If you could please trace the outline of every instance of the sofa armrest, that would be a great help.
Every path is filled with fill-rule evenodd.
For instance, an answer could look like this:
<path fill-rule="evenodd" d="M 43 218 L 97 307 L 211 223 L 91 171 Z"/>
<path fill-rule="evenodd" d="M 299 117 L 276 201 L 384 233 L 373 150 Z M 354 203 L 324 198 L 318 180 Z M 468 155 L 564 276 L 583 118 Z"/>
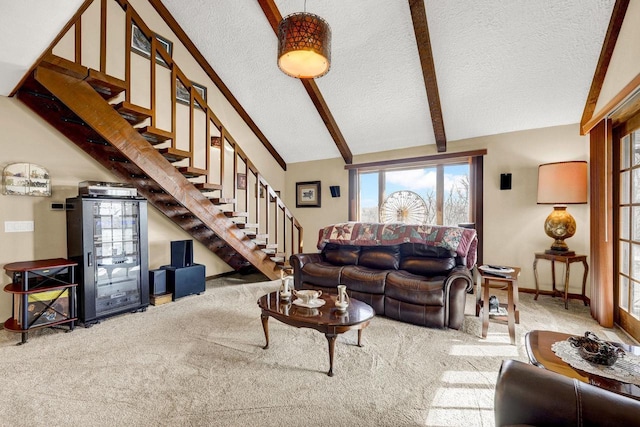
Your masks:
<path fill-rule="evenodd" d="M 308 263 L 318 263 L 323 261 L 323 257 L 321 253 L 298 253 L 290 256 L 290 265 L 293 267 L 294 285 L 296 288 L 302 283 L 301 276 L 301 272 L 304 265 Z"/>
<path fill-rule="evenodd" d="M 473 277 L 471 272 L 466 266 L 458 265 L 452 269 L 447 276 L 446 283 L 453 283 L 457 279 L 462 279 L 457 281 L 465 283 L 465 292 L 473 291 Z"/>
<path fill-rule="evenodd" d="M 570 425 L 613 425 L 618 426 L 635 425 L 640 417 L 640 401 L 629 398 L 532 365 L 513 360 L 504 360 L 502 364 L 498 377 L 494 399 L 495 423 L 497 427 L 513 425 L 561 426 Z"/>

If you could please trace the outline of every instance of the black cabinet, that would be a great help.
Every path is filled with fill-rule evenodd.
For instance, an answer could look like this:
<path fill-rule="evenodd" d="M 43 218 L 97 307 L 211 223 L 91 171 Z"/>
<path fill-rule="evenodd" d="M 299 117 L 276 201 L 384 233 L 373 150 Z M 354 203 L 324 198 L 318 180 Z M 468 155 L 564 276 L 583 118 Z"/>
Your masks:
<path fill-rule="evenodd" d="M 77 279 L 78 283 L 78 318 L 85 326 L 107 317 L 126 312 L 145 310 L 149 303 L 148 263 L 147 210 L 146 200 L 138 198 L 115 198 L 80 196 L 67 199 L 67 238 L 68 258 L 78 263 Z"/>

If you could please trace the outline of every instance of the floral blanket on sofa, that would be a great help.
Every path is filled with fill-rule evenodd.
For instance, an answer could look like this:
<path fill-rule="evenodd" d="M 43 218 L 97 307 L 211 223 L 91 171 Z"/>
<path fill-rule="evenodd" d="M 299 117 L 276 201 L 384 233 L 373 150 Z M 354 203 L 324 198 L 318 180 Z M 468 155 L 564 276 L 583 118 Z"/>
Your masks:
<path fill-rule="evenodd" d="M 433 246 L 442 247 L 455 252 L 460 256 L 466 258 L 467 267 L 471 268 L 475 265 L 477 256 L 477 235 L 474 229 L 455 227 L 431 225 L 410 225 L 398 223 L 372 223 L 349 222 L 330 225 L 319 231 L 318 249 L 322 250 L 327 243 L 347 245 L 374 246 L 383 245 L 394 245 L 404 243 L 420 243 Z"/>

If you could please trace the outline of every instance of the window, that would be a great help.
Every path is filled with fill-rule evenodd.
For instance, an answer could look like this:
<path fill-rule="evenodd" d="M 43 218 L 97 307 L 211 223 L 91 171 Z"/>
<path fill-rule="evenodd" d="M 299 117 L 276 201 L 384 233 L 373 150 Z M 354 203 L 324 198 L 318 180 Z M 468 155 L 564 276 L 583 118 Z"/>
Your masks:
<path fill-rule="evenodd" d="M 454 226 L 470 221 L 470 170 L 469 161 L 459 163 L 435 164 L 398 168 L 358 171 L 358 220 L 364 222 L 399 222 L 433 224 Z"/>

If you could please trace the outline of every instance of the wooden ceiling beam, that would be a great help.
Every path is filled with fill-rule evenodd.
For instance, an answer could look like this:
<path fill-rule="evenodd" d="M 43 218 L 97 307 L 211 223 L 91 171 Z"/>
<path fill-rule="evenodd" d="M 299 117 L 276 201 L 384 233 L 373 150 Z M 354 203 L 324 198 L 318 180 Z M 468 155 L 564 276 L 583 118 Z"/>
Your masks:
<path fill-rule="evenodd" d="M 268 151 L 285 172 L 287 168 L 286 163 L 255 123 L 214 70 L 172 15 L 160 0 L 148 0 L 179 39 L 193 57 L 211 79 L 228 101 L 247 124 Z"/>
<path fill-rule="evenodd" d="M 353 161 L 353 156 L 333 116 L 320 91 L 316 83 L 313 79 L 299 79 L 304 87 L 326 126 L 346 164 L 351 164 Z M 275 0 L 257 0 L 272 28 L 277 36 L 279 22 L 282 20 L 282 16 L 275 3 Z"/>
<path fill-rule="evenodd" d="M 620 31 L 629 4 L 629 0 L 616 0 L 612 12 L 610 20 L 596 68 L 581 120 L 581 125 L 580 127 L 582 135 L 586 134 L 590 129 L 588 125 L 594 114 L 596 106 L 602 87 Z"/>
<path fill-rule="evenodd" d="M 438 152 L 445 152 L 447 143 L 440 100 L 432 51 L 431 46 L 424 0 L 408 0 L 411 13 L 418 51 L 429 105 L 432 124 Z"/>

